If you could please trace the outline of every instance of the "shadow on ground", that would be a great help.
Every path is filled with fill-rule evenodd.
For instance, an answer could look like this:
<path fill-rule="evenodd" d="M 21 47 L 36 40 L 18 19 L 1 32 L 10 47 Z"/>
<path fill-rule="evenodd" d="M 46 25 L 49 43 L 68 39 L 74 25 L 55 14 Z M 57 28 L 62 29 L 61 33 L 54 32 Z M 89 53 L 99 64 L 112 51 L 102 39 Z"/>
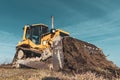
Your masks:
<path fill-rule="evenodd" d="M 46 77 L 41 80 L 62 80 L 56 77 Z"/>

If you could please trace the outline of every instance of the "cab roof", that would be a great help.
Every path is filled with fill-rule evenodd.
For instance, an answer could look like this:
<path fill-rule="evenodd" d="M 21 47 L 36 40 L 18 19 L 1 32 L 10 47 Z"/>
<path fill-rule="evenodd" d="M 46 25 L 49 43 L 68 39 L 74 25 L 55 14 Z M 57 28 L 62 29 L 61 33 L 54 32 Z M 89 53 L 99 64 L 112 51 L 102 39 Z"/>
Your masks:
<path fill-rule="evenodd" d="M 30 26 L 42 26 L 47 27 L 49 26 L 41 23 L 39 24 L 33 24 Z"/>

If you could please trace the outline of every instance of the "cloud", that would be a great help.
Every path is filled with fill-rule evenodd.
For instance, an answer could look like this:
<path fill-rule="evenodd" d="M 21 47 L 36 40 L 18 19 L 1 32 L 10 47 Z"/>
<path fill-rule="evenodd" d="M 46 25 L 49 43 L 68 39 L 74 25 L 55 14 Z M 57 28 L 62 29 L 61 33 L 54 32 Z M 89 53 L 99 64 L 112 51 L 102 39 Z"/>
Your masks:
<path fill-rule="evenodd" d="M 113 12 L 109 13 L 107 13 L 107 15 L 97 19 L 90 19 L 86 21 L 78 23 L 78 24 L 69 25 L 69 26 L 61 28 L 63 29 L 69 32 L 70 32 L 71 36 L 75 37 L 82 40 L 95 44 L 97 46 L 98 46 L 103 49 L 103 50 L 105 54 L 105 55 L 110 54 L 110 57 L 109 55 L 108 59 L 113 61 L 113 62 L 119 66 L 120 66 L 119 59 L 116 57 L 120 56 L 120 51 L 119 49 L 120 45 L 119 40 L 120 42 L 120 30 L 119 32 L 120 28 L 120 11 L 119 9 L 115 9 Z"/>
<path fill-rule="evenodd" d="M 82 23 L 76 24 L 70 25 L 72 26 L 65 27 L 62 29 L 66 30 L 72 34 L 70 35 L 81 38 L 88 40 L 86 39 L 92 39 L 96 38 L 100 39 L 101 38 L 103 39 L 115 36 L 119 36 L 120 31 L 119 33 L 120 28 L 119 25 L 120 17 L 117 16 L 120 14 L 120 11 L 118 10 L 114 12 L 109 14 L 110 15 L 104 16 L 106 17 L 102 17 L 99 19 L 95 19 L 87 21 Z"/>
<path fill-rule="evenodd" d="M 7 32 L 3 31 L 0 31 L 0 63 L 9 62 L 11 62 L 13 57 L 15 53 L 15 47 L 19 38 L 17 37 L 12 33 Z"/>

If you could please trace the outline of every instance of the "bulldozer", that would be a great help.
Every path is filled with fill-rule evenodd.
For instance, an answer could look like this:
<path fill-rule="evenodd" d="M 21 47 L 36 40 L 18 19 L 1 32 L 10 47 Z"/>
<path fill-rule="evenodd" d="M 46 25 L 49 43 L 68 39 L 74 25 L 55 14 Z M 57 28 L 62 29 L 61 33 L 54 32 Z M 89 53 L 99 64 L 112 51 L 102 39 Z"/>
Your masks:
<path fill-rule="evenodd" d="M 69 36 L 69 33 L 59 29 L 55 29 L 54 26 L 54 18 L 52 15 L 52 27 L 50 30 L 47 25 L 43 24 L 39 24 L 25 25 L 23 29 L 23 36 L 22 41 L 18 42 L 18 44 L 16 46 L 16 52 L 12 63 L 14 67 L 19 68 L 23 67 L 24 66 L 32 68 L 39 68 L 47 66 L 47 68 L 48 68 L 52 67 L 50 68 L 57 70 L 62 69 L 64 65 L 64 56 L 63 52 L 62 39 L 67 36 Z M 50 58 L 51 60 L 51 62 L 50 63 L 46 63 Z"/>

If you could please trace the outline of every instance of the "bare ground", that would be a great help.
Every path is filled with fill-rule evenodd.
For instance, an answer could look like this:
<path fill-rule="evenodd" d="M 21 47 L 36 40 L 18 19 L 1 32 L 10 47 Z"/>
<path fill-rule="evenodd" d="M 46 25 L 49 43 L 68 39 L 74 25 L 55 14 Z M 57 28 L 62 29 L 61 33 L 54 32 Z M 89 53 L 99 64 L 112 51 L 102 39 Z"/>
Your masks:
<path fill-rule="evenodd" d="M 72 75 L 68 74 L 65 74 L 61 72 L 57 72 L 48 70 L 45 70 L 41 69 L 43 70 L 29 69 L 8 69 L 0 68 L 0 80 L 109 80 L 111 79 L 105 79 L 104 77 L 100 76 L 97 75 L 97 74 L 90 72 L 88 72 L 80 74 L 76 74 Z M 111 80 L 120 80 L 119 78 L 112 78 Z"/>

